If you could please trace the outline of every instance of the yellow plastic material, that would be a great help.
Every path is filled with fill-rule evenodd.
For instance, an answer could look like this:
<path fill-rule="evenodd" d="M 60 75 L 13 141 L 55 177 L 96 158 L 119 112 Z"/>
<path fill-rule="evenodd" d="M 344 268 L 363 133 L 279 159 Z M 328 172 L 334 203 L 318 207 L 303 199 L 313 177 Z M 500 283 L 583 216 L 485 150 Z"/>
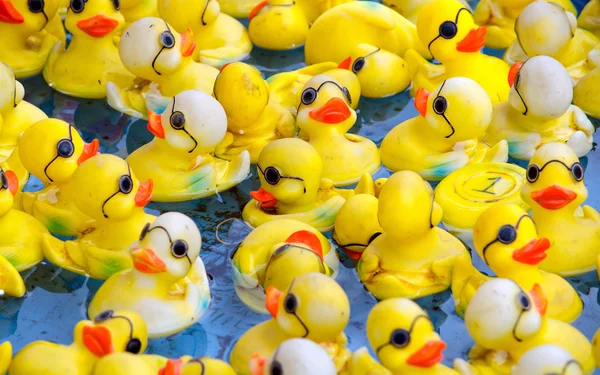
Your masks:
<path fill-rule="evenodd" d="M 220 0 L 219 3 L 222 12 L 230 16 L 237 18 L 248 18 L 250 13 L 262 0 Z"/>
<path fill-rule="evenodd" d="M 172 375 L 176 374 L 181 375 L 237 375 L 232 367 L 225 362 L 207 357 L 195 358 L 188 356 L 181 357 L 180 359 L 170 359 L 157 355 L 134 355 L 127 353 L 116 353 L 112 355 L 104 357 L 97 363 L 91 375 L 151 375 L 164 374 Z"/>
<path fill-rule="evenodd" d="M 586 375 L 580 363 L 567 351 L 555 345 L 547 344 L 536 347 L 530 350 L 521 357 L 517 365 L 512 369 L 512 375 L 536 375 L 557 374 L 561 373 L 569 375 Z"/>
<path fill-rule="evenodd" d="M 126 22 L 125 27 L 129 26 L 134 22 L 140 19 L 147 17 L 158 17 L 157 0 L 120 0 L 120 12 L 124 17 Z"/>
<path fill-rule="evenodd" d="M 425 5 L 429 4 L 432 0 L 384 0 L 383 3 L 384 4 L 397 12 L 405 18 L 411 22 L 416 24 L 418 16 L 421 11 Z M 472 9 L 466 0 L 459 0 L 463 5 L 469 9 Z"/>
<path fill-rule="evenodd" d="M 251 40 L 257 46 L 265 49 L 281 51 L 294 49 L 304 45 L 309 29 L 310 24 L 305 15 L 300 5 L 293 0 L 268 0 L 260 3 L 252 12 L 248 29 Z"/>
<path fill-rule="evenodd" d="M 596 118 L 600 118 L 600 68 L 596 68 L 581 79 L 574 87 L 573 104 L 578 107 L 586 113 Z"/>
<path fill-rule="evenodd" d="M 594 336 L 592 342 L 592 346 L 593 356 L 596 363 L 596 366 L 600 367 L 600 329 L 599 329 Z"/>
<path fill-rule="evenodd" d="M 600 38 L 600 26 L 597 21 L 597 19 L 600 15 L 600 1 L 596 0 L 590 0 L 585 6 L 581 12 L 577 21 L 578 25 L 582 28 L 591 32 L 595 35 Z"/>

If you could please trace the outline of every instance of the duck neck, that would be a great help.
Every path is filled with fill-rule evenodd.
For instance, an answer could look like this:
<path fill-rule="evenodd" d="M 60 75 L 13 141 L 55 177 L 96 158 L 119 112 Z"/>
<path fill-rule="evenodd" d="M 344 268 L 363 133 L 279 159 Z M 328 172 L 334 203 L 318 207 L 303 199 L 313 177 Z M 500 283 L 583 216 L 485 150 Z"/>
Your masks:
<path fill-rule="evenodd" d="M 110 35 L 101 38 L 81 37 L 74 36 L 71 40 L 67 51 L 71 52 L 77 50 L 83 53 L 88 54 L 92 51 L 99 51 L 103 48 L 112 49 L 116 49 L 113 39 L 114 38 Z"/>
<path fill-rule="evenodd" d="M 555 128 L 558 123 L 557 119 L 550 118 L 538 116 L 534 114 L 529 112 L 525 115 L 517 109 L 511 106 L 512 115 L 514 123 L 518 123 L 520 127 L 530 132 L 536 132 L 545 133 L 550 132 Z"/>
<path fill-rule="evenodd" d="M 201 153 L 197 148 L 194 152 L 190 153 L 186 151 L 172 147 L 166 140 L 157 137 L 156 136 L 152 142 L 151 141 L 150 148 L 151 154 L 159 155 L 158 154 L 168 155 L 169 159 L 175 159 L 181 161 L 185 161 L 189 160 L 193 158 Z"/>
<path fill-rule="evenodd" d="M 91 373 L 95 365 L 99 360 L 100 358 L 94 354 L 90 352 L 88 348 L 81 342 L 76 341 L 69 347 L 82 355 L 79 362 L 80 368 L 81 373 Z"/>
<path fill-rule="evenodd" d="M 168 278 L 162 277 L 162 274 L 151 274 L 143 273 L 139 271 L 134 268 L 131 275 L 136 288 L 142 290 L 148 290 L 153 293 L 162 294 L 166 294 L 170 286 L 174 284 L 178 280 L 168 280 Z"/>
<path fill-rule="evenodd" d="M 498 277 L 510 279 L 516 282 L 527 291 L 531 290 L 535 284 L 540 284 L 543 280 L 543 276 L 537 265 L 530 265 L 519 263 L 511 262 L 511 264 L 506 267 L 491 267 Z"/>
<path fill-rule="evenodd" d="M 547 223 L 554 227 L 559 223 L 571 223 L 575 222 L 575 212 L 576 208 L 570 209 L 572 208 L 566 207 L 555 210 L 548 210 L 535 204 L 531 208 L 532 212 L 532 216 L 538 227 L 543 227 Z"/>

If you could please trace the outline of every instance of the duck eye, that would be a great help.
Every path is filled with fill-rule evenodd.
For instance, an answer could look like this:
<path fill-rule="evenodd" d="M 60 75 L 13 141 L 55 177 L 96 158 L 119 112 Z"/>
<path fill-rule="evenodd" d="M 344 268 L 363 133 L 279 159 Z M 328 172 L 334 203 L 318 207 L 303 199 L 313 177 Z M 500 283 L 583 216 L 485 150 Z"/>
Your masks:
<path fill-rule="evenodd" d="M 274 167 L 267 167 L 264 173 L 264 177 L 267 183 L 271 185 L 275 185 L 280 181 L 281 177 L 281 175 L 279 171 Z"/>
<path fill-rule="evenodd" d="M 355 74 L 359 72 L 364 67 L 365 61 L 363 57 L 359 57 L 353 64 L 352 66 L 352 70 Z"/>
<path fill-rule="evenodd" d="M 295 296 L 291 294 L 290 294 L 288 295 L 287 295 L 284 301 L 284 308 L 287 313 L 295 313 L 295 312 L 297 308 L 297 300 Z"/>
<path fill-rule="evenodd" d="M 187 255 L 188 251 L 188 246 L 186 242 L 182 240 L 178 240 L 173 243 L 172 248 L 172 253 L 175 258 L 181 258 Z"/>
<path fill-rule="evenodd" d="M 29 10 L 33 13 L 39 13 L 43 11 L 44 7 L 44 1 L 42 0 L 28 0 L 28 6 Z"/>
<path fill-rule="evenodd" d="M 522 292 L 521 292 L 518 297 L 518 301 L 520 305 L 523 310 L 528 311 L 531 309 L 532 305 L 530 300 L 528 296 Z"/>
<path fill-rule="evenodd" d="M 160 41 L 164 48 L 168 48 L 169 49 L 174 47 L 175 43 L 175 39 L 173 35 L 170 31 L 166 31 L 162 33 L 160 37 Z"/>
<path fill-rule="evenodd" d="M 447 101 L 445 97 L 443 96 L 439 96 L 434 99 L 433 104 L 433 108 L 435 113 L 439 115 L 443 114 L 446 111 L 447 107 Z"/>
<path fill-rule="evenodd" d="M 96 316 L 97 317 L 93 320 L 97 323 L 99 323 L 107 320 L 113 317 L 114 312 L 112 310 L 108 310 L 103 312 Z"/>
<path fill-rule="evenodd" d="M 119 183 L 119 189 L 121 193 L 128 194 L 132 191 L 133 187 L 133 182 L 130 176 L 129 175 L 125 175 L 120 178 Z"/>
<path fill-rule="evenodd" d="M 5 175 L 4 171 L 0 170 L 0 180 L 3 189 L 8 189 L 8 180 L 6 174 Z"/>
<path fill-rule="evenodd" d="M 74 146 L 71 140 L 63 139 L 58 142 L 57 147 L 57 152 L 59 156 L 63 158 L 67 158 L 73 155 L 74 151 Z"/>
<path fill-rule="evenodd" d="M 584 177 L 584 170 L 582 166 L 579 162 L 575 162 L 571 168 L 571 172 L 573 176 L 576 181 L 582 181 Z"/>
<path fill-rule="evenodd" d="M 137 354 L 140 353 L 142 347 L 141 342 L 138 338 L 133 338 L 127 343 L 125 351 L 133 354 Z"/>
<path fill-rule="evenodd" d="M 173 129 L 179 130 L 183 129 L 185 122 L 185 117 L 182 113 L 178 111 L 173 113 L 170 118 L 170 123 Z"/>
<path fill-rule="evenodd" d="M 84 0 L 71 0 L 70 5 L 71 10 L 75 13 L 80 13 L 84 10 L 85 4 Z"/>
<path fill-rule="evenodd" d="M 390 342 L 394 347 L 398 348 L 402 348 L 407 346 L 410 340 L 410 336 L 409 332 L 403 329 L 398 329 L 391 333 Z"/>
<path fill-rule="evenodd" d="M 351 95 L 349 91 L 346 87 L 343 87 L 342 92 L 343 90 L 343 92 L 346 97 L 346 98 L 351 105 L 352 101 Z"/>
<path fill-rule="evenodd" d="M 148 233 L 150 229 L 150 223 L 147 223 L 142 230 L 142 231 L 139 238 L 140 241 L 144 239 Z"/>
<path fill-rule="evenodd" d="M 377 232 L 373 234 L 368 241 L 368 245 L 369 244 L 372 242 L 383 233 L 379 232 Z"/>
<path fill-rule="evenodd" d="M 509 244 L 515 241 L 517 235 L 516 231 L 514 227 L 510 225 L 503 225 L 499 230 L 497 235 L 497 239 L 502 243 L 505 244 Z"/>
<path fill-rule="evenodd" d="M 440 26 L 439 30 L 439 34 L 445 39 L 450 39 L 456 36 L 458 30 L 457 29 L 457 24 L 451 21 L 444 21 Z"/>
<path fill-rule="evenodd" d="M 284 374 L 282 366 L 279 362 L 275 360 L 276 361 L 272 362 L 271 368 L 270 371 L 271 375 L 282 375 Z"/>
<path fill-rule="evenodd" d="M 533 183 L 537 181 L 539 177 L 540 171 L 539 167 L 534 164 L 530 164 L 527 170 L 527 178 L 528 182 Z"/>
<path fill-rule="evenodd" d="M 307 105 L 309 105 L 315 101 L 317 96 L 317 91 L 313 88 L 308 88 L 304 90 L 302 94 L 301 99 L 302 104 Z"/>
<path fill-rule="evenodd" d="M 120 10 L 120 0 L 112 0 L 113 5 L 116 10 Z"/>

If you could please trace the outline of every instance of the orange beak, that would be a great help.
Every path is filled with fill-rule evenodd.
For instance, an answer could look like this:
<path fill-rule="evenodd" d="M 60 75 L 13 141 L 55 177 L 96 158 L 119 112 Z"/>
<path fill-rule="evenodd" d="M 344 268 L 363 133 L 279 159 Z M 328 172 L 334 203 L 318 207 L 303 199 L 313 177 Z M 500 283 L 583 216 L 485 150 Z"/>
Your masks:
<path fill-rule="evenodd" d="M 162 125 L 162 119 L 161 115 L 157 114 L 150 110 L 149 110 L 148 114 L 148 118 L 149 122 L 148 121 L 147 129 L 154 135 L 159 138 L 164 139 L 165 135 L 163 126 Z"/>
<path fill-rule="evenodd" d="M 487 28 L 484 26 L 480 26 L 476 29 L 471 29 L 464 39 L 457 43 L 456 49 L 461 52 L 477 52 L 483 48 L 486 42 L 485 37 L 486 32 L 487 34 Z"/>
<path fill-rule="evenodd" d="M 135 269 L 143 273 L 150 274 L 155 274 L 159 273 L 166 272 L 167 268 L 166 264 L 157 256 L 153 250 L 149 249 L 133 249 L 131 252 Z"/>
<path fill-rule="evenodd" d="M 151 201 L 152 197 L 153 183 L 152 179 L 140 183 L 140 185 L 134 199 L 136 207 L 144 207 Z"/>
<path fill-rule="evenodd" d="M 267 310 L 269 311 L 273 318 L 276 318 L 278 313 L 279 301 L 281 297 L 282 292 L 272 285 L 268 287 L 266 294 L 266 298 L 265 302 Z"/>
<path fill-rule="evenodd" d="M 523 63 L 521 62 L 517 62 L 512 65 L 509 71 L 508 80 L 509 86 L 512 87 L 519 71 L 523 65 Z"/>
<path fill-rule="evenodd" d="M 427 104 L 430 93 L 422 87 L 417 90 L 417 92 L 415 98 L 414 105 L 416 109 L 417 109 L 421 116 L 425 117 L 426 116 L 427 108 Z"/>
<path fill-rule="evenodd" d="M 111 335 L 110 331 L 106 327 L 100 326 L 87 326 L 83 328 L 83 343 L 89 351 L 98 357 L 102 357 L 115 352 L 114 348 L 112 344 Z"/>
<path fill-rule="evenodd" d="M 17 10 L 13 5 L 10 0 L 0 0 L 0 22 L 8 23 L 13 24 L 19 24 L 24 22 L 24 18 Z"/>
<path fill-rule="evenodd" d="M 19 189 L 19 183 L 17 175 L 12 170 L 8 170 L 4 172 L 6 177 L 7 177 L 8 183 L 8 189 L 14 197 L 16 195 Z"/>
<path fill-rule="evenodd" d="M 322 246 L 321 242 L 317 236 L 313 233 L 306 230 L 301 230 L 303 231 L 298 231 L 292 234 L 285 242 L 288 243 L 300 243 L 304 244 L 308 246 L 320 257 L 321 261 L 324 261 Z"/>
<path fill-rule="evenodd" d="M 183 365 L 183 361 L 180 359 L 175 360 L 173 359 L 169 359 L 165 365 L 164 367 L 159 370 L 158 375 L 180 375 L 181 373 L 181 369 Z"/>
<path fill-rule="evenodd" d="M 262 209 L 272 208 L 276 206 L 278 202 L 274 195 L 268 192 L 261 187 L 258 191 L 251 191 L 250 196 L 255 200 L 259 202 Z"/>
<path fill-rule="evenodd" d="M 269 1 L 265 0 L 257 4 L 251 11 L 249 15 L 249 20 L 253 20 L 251 19 L 264 7 L 269 3 L 267 2 Z"/>
<path fill-rule="evenodd" d="M 513 252 L 513 259 L 518 262 L 531 265 L 536 265 L 538 264 L 547 257 L 546 251 L 550 246 L 550 241 L 546 238 L 542 238 L 538 239 L 535 239 L 531 241 L 526 245 L 522 248 Z"/>
<path fill-rule="evenodd" d="M 338 66 L 338 68 L 343 69 L 349 70 L 351 65 L 352 60 L 351 57 L 347 57 L 346 59 L 341 62 Z"/>
<path fill-rule="evenodd" d="M 532 192 L 531 197 L 541 206 L 546 209 L 552 210 L 556 210 L 561 208 L 567 205 L 577 198 L 577 193 L 567 189 L 565 189 L 557 185 L 553 185 L 541 190 Z"/>
<path fill-rule="evenodd" d="M 91 143 L 86 143 L 83 150 L 82 154 L 80 156 L 77 161 L 78 165 L 80 165 L 84 162 L 92 157 L 97 155 L 98 153 L 99 145 L 99 141 L 98 139 L 94 139 Z"/>
<path fill-rule="evenodd" d="M 446 344 L 440 340 L 435 341 L 431 341 L 426 344 L 420 349 L 412 355 L 409 358 L 407 362 L 409 365 L 424 368 L 428 368 L 433 366 L 437 364 L 443 360 L 443 351 L 446 347 Z"/>
<path fill-rule="evenodd" d="M 254 375 L 264 375 L 264 370 L 266 359 L 257 353 L 256 353 L 252 355 L 251 360 L 250 366 L 251 368 L 251 374 Z"/>
<path fill-rule="evenodd" d="M 91 36 L 96 38 L 100 38 L 105 36 L 111 33 L 120 23 L 116 20 L 100 14 L 95 16 L 88 19 L 77 22 L 77 26 L 83 31 L 87 34 Z"/>
<path fill-rule="evenodd" d="M 318 109 L 309 112 L 309 116 L 314 120 L 322 123 L 329 124 L 337 124 L 342 122 L 348 119 L 351 115 L 350 109 L 344 101 L 340 98 L 332 98 L 322 107 Z"/>
<path fill-rule="evenodd" d="M 353 251 L 346 248 L 344 248 L 342 249 L 351 260 L 355 262 L 359 261 L 362 256 L 363 253 L 361 252 Z"/>
<path fill-rule="evenodd" d="M 186 33 L 181 34 L 181 46 L 180 50 L 183 57 L 188 57 L 192 55 L 196 47 L 196 43 L 195 43 L 193 31 L 189 28 L 184 32 Z"/>
<path fill-rule="evenodd" d="M 542 289 L 539 284 L 535 284 L 530 293 L 532 296 L 535 305 L 537 310 L 542 316 L 546 314 L 547 309 L 548 305 L 548 301 Z"/>

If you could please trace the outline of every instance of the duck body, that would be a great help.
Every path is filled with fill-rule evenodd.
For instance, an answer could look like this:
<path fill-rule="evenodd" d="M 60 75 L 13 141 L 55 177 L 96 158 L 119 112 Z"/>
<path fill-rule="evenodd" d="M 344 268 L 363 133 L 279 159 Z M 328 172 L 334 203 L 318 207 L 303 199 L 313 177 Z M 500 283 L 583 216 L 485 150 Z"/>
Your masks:
<path fill-rule="evenodd" d="M 570 353 L 563 349 L 554 345 L 542 345 L 530 350 L 521 357 L 517 365 L 513 370 L 513 375 L 542 375 L 550 373 L 558 373 L 562 372 L 574 375 L 585 375 L 584 371 L 581 365 Z"/>
<path fill-rule="evenodd" d="M 137 375 L 154 375 L 162 373 L 166 373 L 188 375 L 200 374 L 209 375 L 235 375 L 235 371 L 226 363 L 222 361 L 213 359 L 207 357 L 195 358 L 188 356 L 184 356 L 178 359 L 170 359 L 157 355 L 133 355 L 129 353 L 117 353 L 101 359 L 94 368 L 92 375 L 126 375 L 134 373 Z"/>
<path fill-rule="evenodd" d="M 125 26 L 127 27 L 136 21 L 142 18 L 147 17 L 158 17 L 157 0 L 122 0 L 120 3 L 120 8 L 119 10 L 125 19 L 126 24 Z"/>
<path fill-rule="evenodd" d="M 293 1 L 279 0 L 270 0 L 272 1 L 262 2 L 252 11 L 249 26 L 249 34 L 253 43 L 259 47 L 271 50 L 290 50 L 303 46 L 309 31 L 310 23 L 306 18 L 301 7 Z"/>
<path fill-rule="evenodd" d="M 597 1 L 590 1 L 585 5 L 578 18 L 577 22 L 580 27 L 591 32 L 595 35 L 600 38 L 600 28 L 597 19 L 600 14 L 600 3 Z"/>
<path fill-rule="evenodd" d="M 599 96 L 598 87 L 600 80 L 600 68 L 596 68 L 586 75 L 574 86 L 573 104 L 580 108 L 586 113 L 596 118 L 600 118 L 600 101 L 598 101 Z"/>

